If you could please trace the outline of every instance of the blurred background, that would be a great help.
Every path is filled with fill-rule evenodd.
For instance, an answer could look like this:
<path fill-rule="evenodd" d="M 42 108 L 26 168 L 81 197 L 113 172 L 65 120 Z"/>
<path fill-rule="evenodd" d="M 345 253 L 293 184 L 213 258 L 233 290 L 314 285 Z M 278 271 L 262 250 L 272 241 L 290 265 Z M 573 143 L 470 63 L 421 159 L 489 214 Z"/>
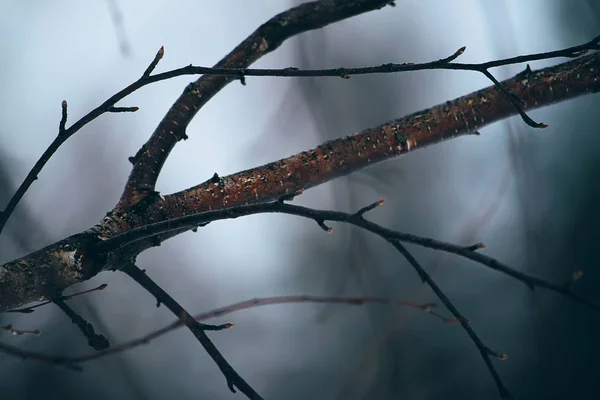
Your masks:
<path fill-rule="evenodd" d="M 522 271 L 559 283 L 567 281 L 575 268 L 585 273 L 574 289 L 583 296 L 600 303 L 600 274 L 594 251 L 599 238 L 600 96 L 592 95 L 529 113 L 536 120 L 550 124 L 546 130 L 530 129 L 517 117 L 481 129 L 482 136 L 462 138 L 422 150 L 305 192 L 296 203 L 351 212 L 382 197 L 387 201 L 369 217 L 391 228 L 461 244 L 486 243 L 485 252 Z M 69 125 L 141 75 L 162 44 L 166 51 L 157 73 L 189 64 L 211 66 L 264 21 L 300 2 L 178 1 L 87 1 L 9 2 L 0 14 L 0 119 L 0 209 L 4 206 L 33 164 L 57 133 L 61 100 L 69 101 Z M 211 322 L 235 322 L 235 328 L 210 335 L 231 364 L 267 399 L 497 399 L 497 390 L 475 347 L 461 328 L 445 324 L 420 312 L 400 307 L 290 304 L 244 310 Z M 195 233 L 184 234 L 142 254 L 137 264 L 194 314 L 254 297 L 301 294 L 332 296 L 382 296 L 423 303 L 437 300 L 402 257 L 379 238 L 337 223 L 329 236 L 311 222 L 283 215 L 262 215 L 211 224 Z M 389 75 L 336 78 L 247 78 L 247 87 L 234 82 L 206 105 L 188 128 L 189 141 L 178 143 L 162 173 L 157 188 L 165 195 L 203 182 L 215 172 L 224 175 L 263 164 L 488 86 L 486 78 L 474 72 L 428 71 Z M 314 68 L 367 66 L 390 62 L 424 62 L 446 57 L 465 44 L 468 49 L 459 61 L 476 62 L 578 45 L 600 34 L 600 3 L 595 1 L 499 0 L 429 1 L 399 0 L 395 8 L 388 7 L 292 39 L 253 66 Z M 508 354 L 508 360 L 495 362 L 507 386 L 520 399 L 588 399 L 597 391 L 600 315 L 544 289 L 531 292 L 520 283 L 461 258 L 409 246 L 489 347 Z M 69 140 L 50 161 L 18 207 L 0 238 L 0 264 L 93 226 L 116 204 L 130 169 L 129 161 L 192 78 L 181 77 L 140 89 L 118 105 L 141 107 L 137 113 L 103 115 Z M 0 354 L 0 398 L 4 399 L 242 399 L 244 395 L 230 393 L 220 372 L 189 332 L 182 329 L 128 352 L 86 364 L 83 374 Z M 68 293 L 108 283 L 107 289 L 68 302 L 115 345 L 168 324 L 175 318 L 122 273 L 104 273 Z M 46 306 L 29 315 L 0 315 L 0 324 L 43 331 L 40 336 L 13 337 L 0 330 L 2 342 L 56 355 L 79 355 L 93 352 L 75 326 L 56 307 Z M 520 64 L 492 71 L 498 79 L 507 79 L 526 67 Z M 551 60 L 532 63 L 534 69 L 561 62 Z"/>

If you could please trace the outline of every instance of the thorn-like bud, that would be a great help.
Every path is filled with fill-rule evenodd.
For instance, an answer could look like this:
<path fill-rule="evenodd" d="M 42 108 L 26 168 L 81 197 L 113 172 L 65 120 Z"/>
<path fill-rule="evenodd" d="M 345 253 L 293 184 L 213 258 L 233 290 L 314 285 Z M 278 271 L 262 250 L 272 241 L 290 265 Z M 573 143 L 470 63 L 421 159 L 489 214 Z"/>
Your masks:
<path fill-rule="evenodd" d="M 509 357 L 508 356 L 507 354 L 494 351 L 489 348 L 486 347 L 485 349 L 488 354 L 489 355 L 497 358 L 501 360 L 505 360 Z"/>
<path fill-rule="evenodd" d="M 164 54 L 164 46 L 161 46 L 161 47 L 156 54 L 155 57 L 148 67 L 144 72 L 141 78 L 145 78 L 149 77 L 152 72 L 156 67 L 160 60 L 163 58 Z"/>
<path fill-rule="evenodd" d="M 465 250 L 472 251 L 474 251 L 485 248 L 486 247 L 484 243 L 480 242 L 473 245 L 465 247 Z"/>
<path fill-rule="evenodd" d="M 320 227 L 325 231 L 328 233 L 332 233 L 333 232 L 333 228 L 330 227 L 325 224 L 324 221 L 320 220 L 318 220 L 316 221 L 319 226 Z"/>
<path fill-rule="evenodd" d="M 385 200 L 383 199 L 381 199 L 369 205 L 362 208 L 358 211 L 357 211 L 355 215 L 361 217 L 359 216 L 363 216 L 365 213 L 370 211 L 377 207 L 378 207 L 384 204 Z"/>
<path fill-rule="evenodd" d="M 62 108 L 61 114 L 61 118 L 59 124 L 59 136 L 64 135 L 66 130 L 67 114 L 67 109 L 68 105 L 66 100 L 61 101 L 61 110 Z"/>
<path fill-rule="evenodd" d="M 466 46 L 464 46 L 460 48 L 456 51 L 455 55 L 459 56 L 463 54 L 465 52 L 466 48 Z"/>
<path fill-rule="evenodd" d="M 211 182 L 214 183 L 218 183 L 220 182 L 220 178 L 218 174 L 218 173 L 215 172 L 213 176 L 210 179 Z"/>

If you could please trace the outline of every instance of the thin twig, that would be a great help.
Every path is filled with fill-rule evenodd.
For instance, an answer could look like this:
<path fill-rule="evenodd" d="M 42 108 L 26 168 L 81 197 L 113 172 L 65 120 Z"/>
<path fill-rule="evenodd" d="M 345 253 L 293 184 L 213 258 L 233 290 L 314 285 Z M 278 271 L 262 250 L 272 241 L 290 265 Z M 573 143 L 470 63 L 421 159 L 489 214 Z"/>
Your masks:
<path fill-rule="evenodd" d="M 252 299 L 235 303 L 199 314 L 193 317 L 198 321 L 202 321 L 247 309 L 270 305 L 296 303 L 334 303 L 346 305 L 355 305 L 376 304 L 400 306 L 415 309 L 431 315 L 445 323 L 453 325 L 458 324 L 458 320 L 446 317 L 436 312 L 437 304 L 431 303 L 417 304 L 417 303 L 378 297 L 333 297 L 301 295 L 297 296 L 281 296 Z M 30 352 L 16 348 L 12 348 L 14 354 L 24 352 L 26 357 L 53 364 L 67 364 L 80 368 L 80 364 L 132 349 L 144 345 L 157 338 L 184 326 L 184 322 L 179 319 L 169 325 L 138 338 L 129 341 L 112 347 L 100 352 L 91 353 L 87 355 L 74 357 L 51 357 L 45 354 Z M 234 325 L 230 323 L 221 325 L 224 330 Z M 2 350 L 2 343 L 0 343 L 0 350 Z"/>
<path fill-rule="evenodd" d="M 406 307 L 422 311 L 446 323 L 453 325 L 458 323 L 457 319 L 445 317 L 433 310 L 438 306 L 434 303 L 416 304 L 416 303 L 376 297 L 336 297 L 308 296 L 282 296 L 252 299 L 236 303 L 193 316 L 196 320 L 203 321 L 211 318 L 215 318 L 238 311 L 251 308 L 270 305 L 292 303 L 334 303 L 348 305 L 380 304 Z M 110 348 L 102 352 L 96 353 L 92 353 L 86 356 L 69 358 L 69 362 L 76 364 L 86 362 L 114 354 L 123 352 L 149 343 L 153 340 L 183 326 L 182 320 L 177 320 L 167 326 L 140 337 Z"/>
<path fill-rule="evenodd" d="M 156 298 L 158 302 L 163 304 L 191 331 L 220 369 L 226 379 L 228 388 L 235 393 L 236 387 L 250 399 L 263 399 L 235 370 L 227 361 L 207 336 L 204 330 L 218 330 L 227 329 L 233 325 L 227 324 L 218 326 L 201 324 L 196 320 L 175 300 L 141 270 L 136 266 L 132 264 L 127 264 L 122 270 L 137 283 Z"/>
<path fill-rule="evenodd" d="M 0 326 L 0 330 L 6 331 L 7 332 L 11 335 L 15 336 L 28 335 L 36 335 L 34 336 L 40 335 L 41 331 L 37 329 L 33 330 L 26 330 L 18 329 L 14 328 L 12 324 L 9 324 L 4 326 Z"/>
<path fill-rule="evenodd" d="M 110 347 L 110 344 L 107 338 L 101 334 L 96 333 L 92 325 L 79 315 L 61 299 L 56 299 L 52 301 L 59 307 L 59 309 L 71 319 L 72 323 L 76 325 L 84 336 L 88 341 L 89 346 L 98 351 L 104 350 Z"/>
<path fill-rule="evenodd" d="M 275 201 L 273 202 L 233 207 L 214 211 L 209 211 L 156 223 L 133 229 L 112 237 L 97 244 L 96 249 L 99 253 L 106 253 L 127 247 L 141 240 L 147 239 L 170 232 L 194 228 L 206 223 L 224 219 L 232 219 L 249 215 L 265 213 L 280 213 L 312 219 L 325 231 L 331 232 L 332 228 L 326 225 L 324 221 L 332 221 L 348 223 L 381 236 L 407 243 L 412 243 L 423 247 L 455 254 L 474 261 L 518 280 L 531 289 L 538 287 L 547 289 L 556 292 L 600 312 L 600 306 L 588 300 L 573 293 L 568 285 L 558 285 L 537 277 L 516 270 L 496 260 L 477 251 L 481 247 L 477 245 L 475 249 L 433 239 L 389 229 L 365 219 L 358 213 L 353 214 L 339 211 L 319 210 Z"/>
<path fill-rule="evenodd" d="M 492 363 L 489 356 L 492 355 L 501 359 L 506 359 L 506 355 L 492 350 L 484 344 L 472 328 L 467 320 L 459 311 L 409 251 L 397 240 L 383 237 L 390 243 L 402 254 L 413 267 L 422 279 L 433 291 L 442 302 L 448 310 L 452 313 L 475 344 L 481 355 L 496 384 L 502 399 L 512 399 L 510 393 L 503 383 L 498 373 Z"/>
<path fill-rule="evenodd" d="M 24 313 L 26 314 L 34 312 L 36 308 L 52 303 L 58 300 L 68 300 L 75 297 L 93 292 L 98 291 L 104 290 L 107 286 L 107 284 L 102 284 L 97 287 L 79 292 L 69 295 L 64 295 L 57 298 L 48 300 L 32 306 L 18 309 L 8 310 L 0 312 L 0 314 L 4 312 L 9 313 Z"/>

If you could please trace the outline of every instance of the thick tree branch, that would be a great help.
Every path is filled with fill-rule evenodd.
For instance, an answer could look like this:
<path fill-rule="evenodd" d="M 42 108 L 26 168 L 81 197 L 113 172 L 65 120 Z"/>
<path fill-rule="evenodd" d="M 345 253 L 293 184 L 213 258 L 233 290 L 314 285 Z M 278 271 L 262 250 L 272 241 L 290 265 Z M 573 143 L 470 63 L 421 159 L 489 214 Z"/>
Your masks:
<path fill-rule="evenodd" d="M 116 208 L 117 211 L 127 211 L 143 198 L 152 193 L 163 165 L 170 152 L 178 141 L 187 137 L 185 130 L 198 111 L 217 93 L 236 78 L 220 75 L 205 75 L 189 85 L 168 112 L 150 138 L 133 158 L 134 166 L 126 185 L 124 193 Z M 277 15 L 262 25 L 231 52 L 215 65 L 216 68 L 245 68 L 263 56 L 275 50 L 287 39 L 302 32 L 321 28 L 327 25 L 370 11 L 382 8 L 391 1 L 387 0 L 327 0 L 306 3 Z"/>
<path fill-rule="evenodd" d="M 148 209 L 154 221 L 158 221 L 205 211 L 276 200 L 282 196 L 315 186 L 379 162 L 391 159 L 416 149 L 468 134 L 478 133 L 479 128 L 516 114 L 515 108 L 494 85 L 473 93 L 425 110 L 346 137 L 327 142 L 311 150 L 259 167 L 224 177 L 215 176 L 203 184 L 165 197 L 165 201 L 157 200 L 153 209 Z M 534 109 L 600 90 L 600 52 L 571 61 L 536 71 L 527 70 L 501 83 L 520 98 L 525 109 Z M 132 219 L 127 219 L 129 226 L 139 225 Z"/>
<path fill-rule="evenodd" d="M 515 108 L 494 86 L 484 89 L 443 104 L 347 137 L 328 142 L 316 148 L 270 164 L 221 178 L 216 175 L 205 183 L 169 196 L 151 196 L 126 213 L 110 212 L 98 226 L 86 232 L 70 237 L 24 257 L 0 266 L 0 311 L 20 307 L 29 302 L 55 297 L 70 285 L 89 279 L 101 270 L 116 269 L 127 259 L 133 259 L 141 251 L 154 243 L 146 243 L 130 253 L 117 251 L 102 255 L 95 252 L 95 245 L 102 240 L 150 223 L 170 220 L 182 216 L 248 204 L 273 201 L 302 189 L 312 187 L 353 172 L 377 162 L 391 159 L 414 149 L 473 132 L 484 126 L 515 114 Z M 528 70 L 502 83 L 523 101 L 526 109 L 541 107 L 600 90 L 600 52 L 535 72 Z"/>

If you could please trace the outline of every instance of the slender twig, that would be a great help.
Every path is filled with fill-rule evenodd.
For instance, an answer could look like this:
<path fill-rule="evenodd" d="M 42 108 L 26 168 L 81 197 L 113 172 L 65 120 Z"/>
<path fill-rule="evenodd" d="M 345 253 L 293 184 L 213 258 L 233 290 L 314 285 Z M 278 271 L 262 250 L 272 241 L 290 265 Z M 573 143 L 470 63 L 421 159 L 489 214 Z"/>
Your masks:
<path fill-rule="evenodd" d="M 18 329 L 14 328 L 12 324 L 9 324 L 4 326 L 0 326 L 0 330 L 7 332 L 11 335 L 15 336 L 28 335 L 38 335 L 41 333 L 38 329 L 32 330 L 26 330 Z"/>
<path fill-rule="evenodd" d="M 312 296 L 276 296 L 278 297 L 257 298 L 236 303 L 193 316 L 196 320 L 200 321 L 221 316 L 238 311 L 251 308 L 269 305 L 292 303 L 334 303 L 348 305 L 380 304 L 406 307 L 422 311 L 446 323 L 454 325 L 458 323 L 457 319 L 445 317 L 433 310 L 438 306 L 434 303 L 416 304 L 416 303 L 376 297 L 334 297 Z M 85 356 L 69 358 L 69 361 L 74 364 L 79 364 L 114 354 L 123 352 L 149 343 L 153 340 L 183 326 L 182 320 L 177 320 L 169 325 L 138 338 L 129 341 L 106 350 L 102 352 L 94 353 Z"/>
<path fill-rule="evenodd" d="M 75 297 L 93 292 L 98 291 L 104 290 L 107 286 L 107 284 L 102 284 L 97 287 L 79 292 L 69 295 L 64 295 L 57 298 L 48 300 L 32 306 L 18 309 L 8 310 L 0 312 L 0 314 L 4 312 L 11 313 L 24 313 L 26 314 L 34 312 L 36 308 L 52 303 L 58 300 L 68 300 Z"/>
<path fill-rule="evenodd" d="M 252 299 L 235 303 L 199 314 L 193 317 L 196 321 L 203 321 L 246 309 L 270 305 L 296 303 L 334 303 L 346 305 L 356 305 L 377 304 L 398 306 L 410 308 L 424 312 L 446 323 L 453 325 L 458 324 L 458 320 L 454 318 L 448 318 L 434 311 L 437 307 L 437 303 L 428 303 L 420 304 L 404 301 L 378 297 L 333 297 L 301 295 L 297 296 L 280 296 Z M 30 352 L 13 347 L 13 354 L 24 352 L 23 356 L 52 364 L 69 364 L 80 368 L 79 364 L 87 362 L 132 349 L 149 343 L 153 340 L 186 325 L 179 319 L 169 325 L 138 338 L 129 341 L 112 347 L 103 351 L 75 357 L 51 357 L 45 354 Z M 230 323 L 221 325 L 222 329 L 230 328 L 234 325 Z M 0 343 L 0 350 L 2 350 L 2 343 Z"/>
<path fill-rule="evenodd" d="M 92 325 L 74 311 L 71 307 L 67 305 L 63 299 L 56 299 L 52 301 L 58 306 L 61 311 L 71 319 L 72 323 L 76 325 L 84 336 L 88 341 L 89 346 L 98 351 L 104 350 L 110 347 L 110 344 L 107 338 L 101 334 L 96 333 Z"/>
<path fill-rule="evenodd" d="M 63 357 L 52 356 L 42 353 L 30 351 L 22 349 L 0 342 L 0 351 L 8 355 L 19 358 L 24 359 L 22 360 L 30 359 L 50 364 L 59 365 L 75 371 L 82 371 L 81 367 L 70 362 L 67 358 Z"/>
<path fill-rule="evenodd" d="M 0 214 L 0 233 L 19 202 L 25 194 L 31 185 L 38 177 L 38 175 L 46 164 L 66 140 L 70 138 L 82 128 L 90 122 L 107 112 L 124 112 L 123 108 L 117 106 L 116 111 L 114 105 L 125 97 L 139 89 L 147 85 L 160 80 L 143 75 L 141 78 L 115 94 L 73 124 L 68 128 L 66 128 L 67 116 L 67 102 L 63 101 L 61 105 L 62 109 L 61 119 L 59 125 L 59 133 L 37 161 L 8 203 L 5 208 Z M 129 107 L 127 111 L 133 112 L 138 107 Z M 155 67 L 157 62 L 155 58 L 150 65 Z"/>
<path fill-rule="evenodd" d="M 347 79 L 354 75 L 389 73 L 436 69 L 441 70 L 458 70 L 479 72 L 486 76 L 509 100 L 527 125 L 537 128 L 546 128 L 547 124 L 534 122 L 526 113 L 521 105 L 520 100 L 503 85 L 489 72 L 490 68 L 509 65 L 531 61 L 562 57 L 573 58 L 581 56 L 591 50 L 600 50 L 600 35 L 585 43 L 560 50 L 519 56 L 481 63 L 454 63 L 453 61 L 465 52 L 467 47 L 463 46 L 450 56 L 434 61 L 423 63 L 404 63 L 400 64 L 388 63 L 377 66 L 352 68 L 343 67 L 328 69 L 321 69 L 303 70 L 292 67 L 281 69 L 253 69 L 231 68 L 214 68 L 191 66 L 185 67 L 180 70 L 188 72 L 194 72 L 202 74 L 233 76 L 245 81 L 245 76 L 294 77 L 339 77 Z"/>
<path fill-rule="evenodd" d="M 361 217 L 364 209 L 372 209 L 384 203 L 380 200 L 364 208 L 353 214 L 339 211 L 319 210 L 285 203 L 278 200 L 273 202 L 233 207 L 214 211 L 209 211 L 147 225 L 140 228 L 130 230 L 98 243 L 95 250 L 101 253 L 106 253 L 127 247 L 139 241 L 174 231 L 189 230 L 210 222 L 225 219 L 232 219 L 249 215 L 265 213 L 279 213 L 293 215 L 311 219 L 317 222 L 320 227 L 329 233 L 333 230 L 323 222 L 330 221 L 348 223 L 384 237 L 418 245 L 423 247 L 455 254 L 471 260 L 518 280 L 531 289 L 538 287 L 547 289 L 558 293 L 600 312 L 600 306 L 572 292 L 570 286 L 555 284 L 545 280 L 516 270 L 476 250 L 482 248 L 481 244 L 469 246 L 463 246 L 389 229 Z"/>
<path fill-rule="evenodd" d="M 269 77 L 329 77 L 348 78 L 355 75 L 383 74 L 434 69 L 471 71 L 480 72 L 497 67 L 555 58 L 574 58 L 584 55 L 590 50 L 600 50 L 600 35 L 585 43 L 554 51 L 529 54 L 480 63 L 453 63 L 455 59 L 466 51 L 466 46 L 459 49 L 450 56 L 439 60 L 422 63 L 387 63 L 376 66 L 362 67 L 342 67 L 326 69 L 301 69 L 293 67 L 278 69 L 224 68 L 194 66 L 192 65 L 155 75 L 158 77 L 164 75 L 171 77 L 190 74 L 221 75 L 230 76 L 238 78 L 242 76 Z"/>
<path fill-rule="evenodd" d="M 151 279 L 146 274 L 146 273 L 133 264 L 128 264 L 122 269 L 125 273 L 157 299 L 157 302 L 164 304 L 194 335 L 217 365 L 226 379 L 228 388 L 235 393 L 236 387 L 250 399 L 263 399 L 235 370 L 227 361 L 204 332 L 207 330 L 218 330 L 227 329 L 233 325 L 227 324 L 217 326 L 201 324 L 196 320 L 175 300 Z"/>
<path fill-rule="evenodd" d="M 459 311 L 414 257 L 398 240 L 386 238 L 386 240 L 394 246 L 407 260 L 413 267 L 422 279 L 432 290 L 445 306 L 454 316 L 459 322 L 479 350 L 483 359 L 495 382 L 502 399 L 511 399 L 512 397 L 502 381 L 498 373 L 490 360 L 490 355 L 494 356 L 501 359 L 507 359 L 506 355 L 492 350 L 484 344 L 472 328 L 467 320 Z"/>

